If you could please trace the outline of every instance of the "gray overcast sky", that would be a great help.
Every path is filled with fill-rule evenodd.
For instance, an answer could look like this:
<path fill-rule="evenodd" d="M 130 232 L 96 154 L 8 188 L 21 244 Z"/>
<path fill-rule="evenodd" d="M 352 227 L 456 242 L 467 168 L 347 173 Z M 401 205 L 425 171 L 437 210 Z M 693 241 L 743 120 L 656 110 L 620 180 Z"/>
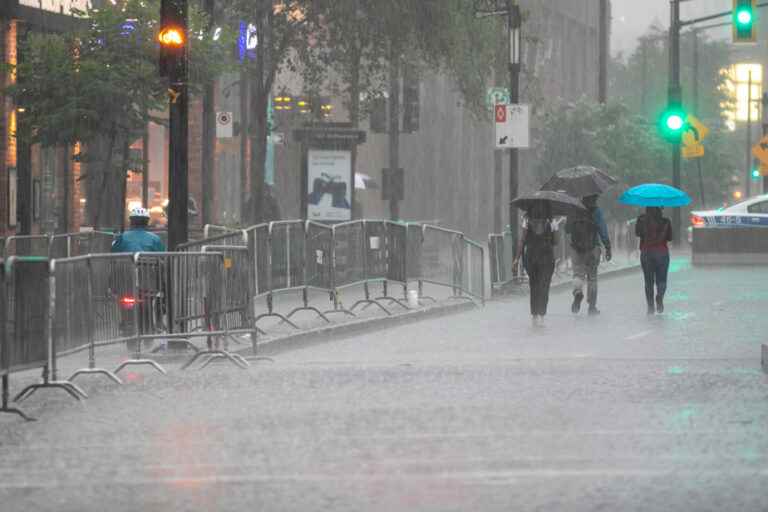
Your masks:
<path fill-rule="evenodd" d="M 613 14 L 612 49 L 614 54 L 620 52 L 629 53 L 635 48 L 638 37 L 642 35 L 654 21 L 658 21 L 666 29 L 669 25 L 670 9 L 668 0 L 612 0 Z M 729 10 L 732 6 L 731 0 L 690 0 L 681 4 L 681 18 L 688 19 Z M 726 37 L 728 34 L 727 30 L 721 29 L 710 34 L 714 37 Z M 727 21 L 726 17 L 721 21 Z"/>

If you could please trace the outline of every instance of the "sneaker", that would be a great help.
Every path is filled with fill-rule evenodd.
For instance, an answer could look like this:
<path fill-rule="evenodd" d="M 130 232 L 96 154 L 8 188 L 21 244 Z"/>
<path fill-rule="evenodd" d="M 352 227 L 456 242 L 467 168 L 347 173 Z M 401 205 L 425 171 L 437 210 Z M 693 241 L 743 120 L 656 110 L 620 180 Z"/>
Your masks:
<path fill-rule="evenodd" d="M 584 297 L 583 293 L 576 291 L 578 292 L 574 292 L 574 298 L 571 309 L 572 313 L 576 314 L 580 312 L 581 303 Z"/>
<path fill-rule="evenodd" d="M 532 315 L 531 319 L 532 325 L 533 328 L 538 327 L 538 316 L 536 315 Z"/>
<path fill-rule="evenodd" d="M 647 315 L 651 316 L 656 314 L 654 303 L 649 303 L 647 307 Z"/>
<path fill-rule="evenodd" d="M 588 314 L 594 316 L 594 315 L 598 315 L 600 314 L 600 310 L 594 306 L 590 306 L 588 312 Z"/>
<path fill-rule="evenodd" d="M 661 296 L 657 296 L 656 299 L 656 309 L 659 314 L 663 313 L 664 311 L 663 297 Z"/>

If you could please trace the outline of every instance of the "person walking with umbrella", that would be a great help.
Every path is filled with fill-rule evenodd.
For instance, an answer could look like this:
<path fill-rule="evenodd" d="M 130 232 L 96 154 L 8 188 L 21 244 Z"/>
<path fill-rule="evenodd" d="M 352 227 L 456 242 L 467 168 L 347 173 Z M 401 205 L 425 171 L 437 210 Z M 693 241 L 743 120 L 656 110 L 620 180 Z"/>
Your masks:
<path fill-rule="evenodd" d="M 646 212 L 638 217 L 634 233 L 640 238 L 641 266 L 644 274 L 645 294 L 648 316 L 664 312 L 664 298 L 667 287 L 667 280 L 670 257 L 668 243 L 673 240 L 672 226 L 670 220 L 663 216 L 663 206 L 684 206 L 690 203 L 690 198 L 685 192 L 666 185 L 656 184 L 645 184 L 628 190 L 621 196 L 620 201 L 625 204 L 637 206 L 646 206 Z"/>
<path fill-rule="evenodd" d="M 544 317 L 547 313 L 550 287 L 555 263 L 554 248 L 556 244 L 556 235 L 552 217 L 559 215 L 566 215 L 583 209 L 576 199 L 561 193 L 540 191 L 514 200 L 512 204 L 526 211 L 523 223 L 523 232 L 518 247 L 514 262 L 515 269 L 521 260 L 529 277 L 530 295 L 530 310 L 534 327 L 542 326 Z"/>
<path fill-rule="evenodd" d="M 573 300 L 571 309 L 574 314 L 579 313 L 584 296 L 585 281 L 587 286 L 587 299 L 590 315 L 600 314 L 597 306 L 598 284 L 598 268 L 602 252 L 601 245 L 605 248 L 605 259 L 610 262 L 612 258 L 611 245 L 607 228 L 602 211 L 597 205 L 598 196 L 618 181 L 603 171 L 589 166 L 578 166 L 573 168 L 562 170 L 545 183 L 542 190 L 562 190 L 573 196 L 582 198 L 586 211 L 573 215 L 569 215 L 565 231 L 570 235 L 573 270 Z"/>

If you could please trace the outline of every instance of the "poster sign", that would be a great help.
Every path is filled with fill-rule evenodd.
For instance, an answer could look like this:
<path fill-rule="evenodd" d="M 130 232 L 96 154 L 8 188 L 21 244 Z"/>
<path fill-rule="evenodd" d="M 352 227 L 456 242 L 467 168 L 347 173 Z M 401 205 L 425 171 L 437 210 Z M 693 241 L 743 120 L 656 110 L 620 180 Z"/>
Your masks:
<path fill-rule="evenodd" d="M 216 117 L 216 134 L 217 138 L 233 138 L 233 116 L 232 112 L 217 112 Z"/>
<path fill-rule="evenodd" d="M 351 220 L 352 216 L 351 202 L 352 184 L 351 151 L 337 150 L 308 150 L 307 185 L 307 219 L 315 221 L 336 222 Z"/>

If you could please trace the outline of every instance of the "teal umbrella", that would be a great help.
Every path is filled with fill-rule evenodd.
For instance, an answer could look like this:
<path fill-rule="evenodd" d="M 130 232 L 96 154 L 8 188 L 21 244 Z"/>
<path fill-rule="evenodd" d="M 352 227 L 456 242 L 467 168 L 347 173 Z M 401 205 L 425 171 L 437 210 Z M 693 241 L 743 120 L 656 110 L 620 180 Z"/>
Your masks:
<path fill-rule="evenodd" d="M 686 206 L 691 203 L 691 198 L 687 193 L 674 187 L 663 184 L 651 183 L 636 186 L 625 191 L 619 199 L 621 203 L 628 205 L 646 207 L 679 207 Z"/>

